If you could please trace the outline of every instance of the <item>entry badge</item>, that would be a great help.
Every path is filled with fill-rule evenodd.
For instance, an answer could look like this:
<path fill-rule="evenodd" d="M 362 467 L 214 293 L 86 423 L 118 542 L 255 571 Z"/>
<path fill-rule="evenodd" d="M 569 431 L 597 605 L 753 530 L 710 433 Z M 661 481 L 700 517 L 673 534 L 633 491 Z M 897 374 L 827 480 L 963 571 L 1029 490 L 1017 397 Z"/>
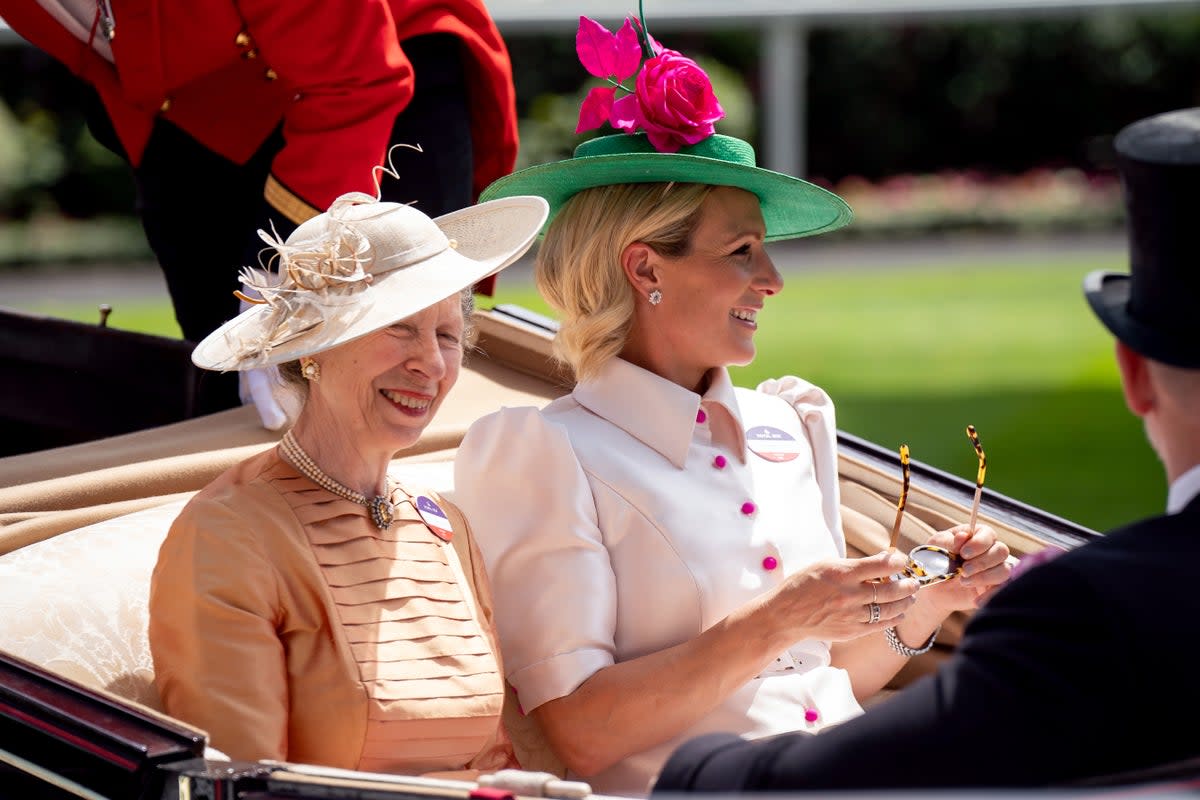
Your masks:
<path fill-rule="evenodd" d="M 781 429 L 769 426 L 754 426 L 745 431 L 747 447 L 754 453 L 767 461 L 776 462 L 785 462 L 793 460 L 801 453 L 803 447 L 807 447 L 807 443 L 798 442 L 793 436 Z"/>
<path fill-rule="evenodd" d="M 417 497 L 415 505 L 420 517 L 433 534 L 445 542 L 450 542 L 453 534 L 452 524 L 440 506 L 430 498 L 422 495 Z"/>

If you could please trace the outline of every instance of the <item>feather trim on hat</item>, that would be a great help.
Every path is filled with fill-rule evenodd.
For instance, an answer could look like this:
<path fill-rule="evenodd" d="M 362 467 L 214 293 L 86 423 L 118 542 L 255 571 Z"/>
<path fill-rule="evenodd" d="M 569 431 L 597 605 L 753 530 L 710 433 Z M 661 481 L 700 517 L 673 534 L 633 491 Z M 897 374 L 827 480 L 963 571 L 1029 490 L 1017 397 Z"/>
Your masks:
<path fill-rule="evenodd" d="M 271 259 L 276 267 L 275 271 L 245 268 L 239 274 L 239 282 L 262 299 L 250 301 L 269 305 L 268 314 L 255 336 L 229 343 L 233 355 L 224 368 L 247 368 L 267 359 L 273 348 L 319 328 L 328 322 L 328 310 L 353 301 L 356 295 L 370 286 L 373 276 L 369 270 L 375 260 L 371 242 L 355 228 L 355 223 L 342 218 L 346 210 L 358 205 L 377 203 L 376 198 L 363 193 L 349 193 L 338 198 L 328 210 L 325 228 L 321 235 L 297 241 L 284 241 L 273 231 L 258 230 L 259 237 L 276 251 Z"/>

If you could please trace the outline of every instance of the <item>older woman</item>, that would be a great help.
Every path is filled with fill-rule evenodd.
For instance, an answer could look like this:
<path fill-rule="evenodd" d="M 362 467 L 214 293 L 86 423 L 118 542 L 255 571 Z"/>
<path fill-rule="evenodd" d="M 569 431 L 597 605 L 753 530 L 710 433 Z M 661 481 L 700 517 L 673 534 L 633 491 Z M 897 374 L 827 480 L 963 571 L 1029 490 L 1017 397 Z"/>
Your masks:
<path fill-rule="evenodd" d="M 511 263 L 527 249 L 547 215 L 541 198 L 521 197 L 487 203 L 432 220 L 414 208 L 350 194 L 296 230 L 278 249 L 279 281 L 266 282 L 245 275 L 266 300 L 225 324 L 197 346 L 192 359 L 203 368 L 241 370 L 278 364 L 303 393 L 302 410 L 278 446 L 242 462 L 205 487 L 181 512 L 162 547 L 152 581 L 149 630 L 158 686 L 166 711 L 207 731 L 213 746 L 236 759 L 274 759 L 395 773 L 471 775 L 515 765 L 510 743 L 500 724 L 503 685 L 483 567 L 461 514 L 437 494 L 400 485 L 387 474 L 392 457 L 417 441 L 457 379 L 470 331 L 471 285 Z"/>
<path fill-rule="evenodd" d="M 848 560 L 840 519 L 833 406 L 824 391 L 792 376 L 766 382 L 755 391 L 733 387 L 726 367 L 752 361 L 759 313 L 784 284 L 763 245 L 840 228 L 852 215 L 840 198 L 795 178 L 757 168 L 749 145 L 696 123 L 717 107 L 696 64 L 644 37 L 655 54 L 643 65 L 636 92 L 611 104 L 611 120 L 628 132 L 584 142 L 571 159 L 522 170 L 490 186 L 485 197 L 540 193 L 550 201 L 553 217 L 535 264 L 539 289 L 561 317 L 555 348 L 578 380 L 571 394 L 543 408 L 504 409 L 473 424 L 456 459 L 456 501 L 473 522 L 497 597 L 497 620 L 509 683 L 564 763 L 602 793 L 641 794 L 674 746 L 699 732 L 725 730 L 756 738 L 794 729 L 815 732 L 861 713 L 860 702 L 885 685 L 911 655 L 928 650 L 943 619 L 1007 576 L 1007 549 L 987 527 L 950 529 L 934 541 L 965 558 L 961 577 L 920 590 L 915 579 L 888 580 L 905 566 L 895 552 Z M 581 26 L 581 56 L 586 64 L 621 65 L 621 58 L 589 59 Z"/>

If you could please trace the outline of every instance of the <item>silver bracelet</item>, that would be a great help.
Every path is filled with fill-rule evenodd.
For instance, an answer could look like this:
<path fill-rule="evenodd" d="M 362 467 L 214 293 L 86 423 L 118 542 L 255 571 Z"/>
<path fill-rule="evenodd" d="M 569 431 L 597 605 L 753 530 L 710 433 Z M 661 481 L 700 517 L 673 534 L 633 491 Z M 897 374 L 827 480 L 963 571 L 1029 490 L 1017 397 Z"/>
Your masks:
<path fill-rule="evenodd" d="M 932 647 L 940 630 L 940 624 L 933 632 L 920 648 L 913 648 L 909 647 L 902 642 L 899 637 L 894 626 L 886 629 L 885 634 L 889 647 L 896 653 L 902 656 L 911 657 L 923 654 L 929 651 Z"/>

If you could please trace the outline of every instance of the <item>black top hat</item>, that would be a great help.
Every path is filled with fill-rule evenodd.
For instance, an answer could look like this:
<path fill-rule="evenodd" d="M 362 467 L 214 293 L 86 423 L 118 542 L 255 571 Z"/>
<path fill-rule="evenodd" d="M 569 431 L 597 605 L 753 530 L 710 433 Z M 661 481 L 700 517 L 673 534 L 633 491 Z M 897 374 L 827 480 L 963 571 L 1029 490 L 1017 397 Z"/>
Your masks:
<path fill-rule="evenodd" d="M 1181 367 L 1200 368 L 1200 107 L 1164 113 L 1138 121 L 1120 130 L 1114 141 L 1124 192 L 1130 253 L 1130 275 L 1096 270 L 1085 277 L 1084 292 L 1091 307 L 1108 329 L 1130 348 L 1154 360 Z"/>

